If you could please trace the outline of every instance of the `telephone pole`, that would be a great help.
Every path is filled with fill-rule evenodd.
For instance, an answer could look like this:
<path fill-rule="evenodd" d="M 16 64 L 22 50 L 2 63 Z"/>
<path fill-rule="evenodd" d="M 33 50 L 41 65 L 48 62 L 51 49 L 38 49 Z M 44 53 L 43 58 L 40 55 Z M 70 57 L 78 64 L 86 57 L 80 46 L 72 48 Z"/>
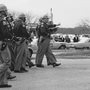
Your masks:
<path fill-rule="evenodd" d="M 52 7 L 50 10 L 51 18 L 52 23 L 53 21 L 53 16 Z"/>

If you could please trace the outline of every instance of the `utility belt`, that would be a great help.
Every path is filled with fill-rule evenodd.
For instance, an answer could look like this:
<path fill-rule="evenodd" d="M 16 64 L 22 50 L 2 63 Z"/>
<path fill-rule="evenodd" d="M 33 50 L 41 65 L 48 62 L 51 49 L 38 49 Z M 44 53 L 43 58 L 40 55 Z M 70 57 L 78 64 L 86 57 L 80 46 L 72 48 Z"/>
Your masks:
<path fill-rule="evenodd" d="M 42 36 L 44 38 L 50 38 L 50 34 L 49 33 L 44 35 L 39 35 Z"/>
<path fill-rule="evenodd" d="M 7 42 L 11 42 L 11 39 L 6 39 L 3 41 Z"/>
<path fill-rule="evenodd" d="M 25 40 L 25 38 L 21 37 L 17 37 L 17 39 L 16 43 L 19 44 L 23 43 Z"/>
<path fill-rule="evenodd" d="M 40 43 L 44 42 L 45 39 L 50 39 L 50 36 L 40 36 L 38 40 L 39 44 Z"/>

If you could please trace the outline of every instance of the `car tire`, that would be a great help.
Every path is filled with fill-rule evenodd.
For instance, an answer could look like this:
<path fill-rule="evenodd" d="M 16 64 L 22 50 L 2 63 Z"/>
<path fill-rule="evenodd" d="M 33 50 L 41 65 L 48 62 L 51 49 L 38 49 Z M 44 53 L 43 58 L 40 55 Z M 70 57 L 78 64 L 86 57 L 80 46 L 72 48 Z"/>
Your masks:
<path fill-rule="evenodd" d="M 75 47 L 76 50 L 80 48 Z"/>
<path fill-rule="evenodd" d="M 66 49 L 66 45 L 62 45 L 57 49 Z"/>
<path fill-rule="evenodd" d="M 86 47 L 86 49 L 90 49 L 89 47 Z"/>

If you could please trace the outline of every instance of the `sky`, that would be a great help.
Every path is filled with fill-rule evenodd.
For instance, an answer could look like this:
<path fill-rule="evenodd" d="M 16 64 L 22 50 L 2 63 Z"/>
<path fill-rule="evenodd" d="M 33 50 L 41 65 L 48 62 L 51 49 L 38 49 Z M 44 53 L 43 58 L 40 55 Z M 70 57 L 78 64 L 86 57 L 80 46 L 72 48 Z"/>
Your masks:
<path fill-rule="evenodd" d="M 33 15 L 42 16 L 46 14 L 49 14 L 50 16 L 50 9 L 52 8 L 53 15 L 53 19 L 54 23 L 61 23 L 61 27 L 74 27 L 81 23 L 81 20 L 87 19 L 90 20 L 90 0 L 0 0 L 0 4 L 5 4 L 9 10 L 13 10 L 21 12 L 29 12 L 33 14 Z"/>

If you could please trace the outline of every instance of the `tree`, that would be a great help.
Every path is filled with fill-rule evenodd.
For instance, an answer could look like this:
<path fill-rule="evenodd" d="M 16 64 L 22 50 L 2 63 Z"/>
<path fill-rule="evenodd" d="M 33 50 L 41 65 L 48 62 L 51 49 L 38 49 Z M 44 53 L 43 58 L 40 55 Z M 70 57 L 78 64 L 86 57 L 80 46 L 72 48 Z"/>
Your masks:
<path fill-rule="evenodd" d="M 38 21 L 39 18 L 38 17 L 34 15 L 29 12 L 24 15 L 26 15 L 26 19 L 28 20 L 26 20 L 29 30 L 28 28 L 29 33 L 33 33 L 35 36 L 36 32 L 36 28 Z"/>
<path fill-rule="evenodd" d="M 30 13 L 27 13 L 25 14 L 27 19 L 27 24 L 31 24 L 29 25 L 32 26 L 32 23 L 36 24 L 38 20 L 38 18 L 34 15 Z"/>
<path fill-rule="evenodd" d="M 81 34 L 88 33 L 90 29 L 90 23 L 89 19 L 82 19 L 81 21 L 75 28 L 80 31 Z"/>
<path fill-rule="evenodd" d="M 17 18 L 20 13 L 21 12 L 15 11 L 9 11 L 9 12 L 13 17 L 15 20 Z"/>
<path fill-rule="evenodd" d="M 81 22 L 77 27 L 90 28 L 90 21 L 88 19 L 84 19 L 84 21 L 82 18 Z"/>

